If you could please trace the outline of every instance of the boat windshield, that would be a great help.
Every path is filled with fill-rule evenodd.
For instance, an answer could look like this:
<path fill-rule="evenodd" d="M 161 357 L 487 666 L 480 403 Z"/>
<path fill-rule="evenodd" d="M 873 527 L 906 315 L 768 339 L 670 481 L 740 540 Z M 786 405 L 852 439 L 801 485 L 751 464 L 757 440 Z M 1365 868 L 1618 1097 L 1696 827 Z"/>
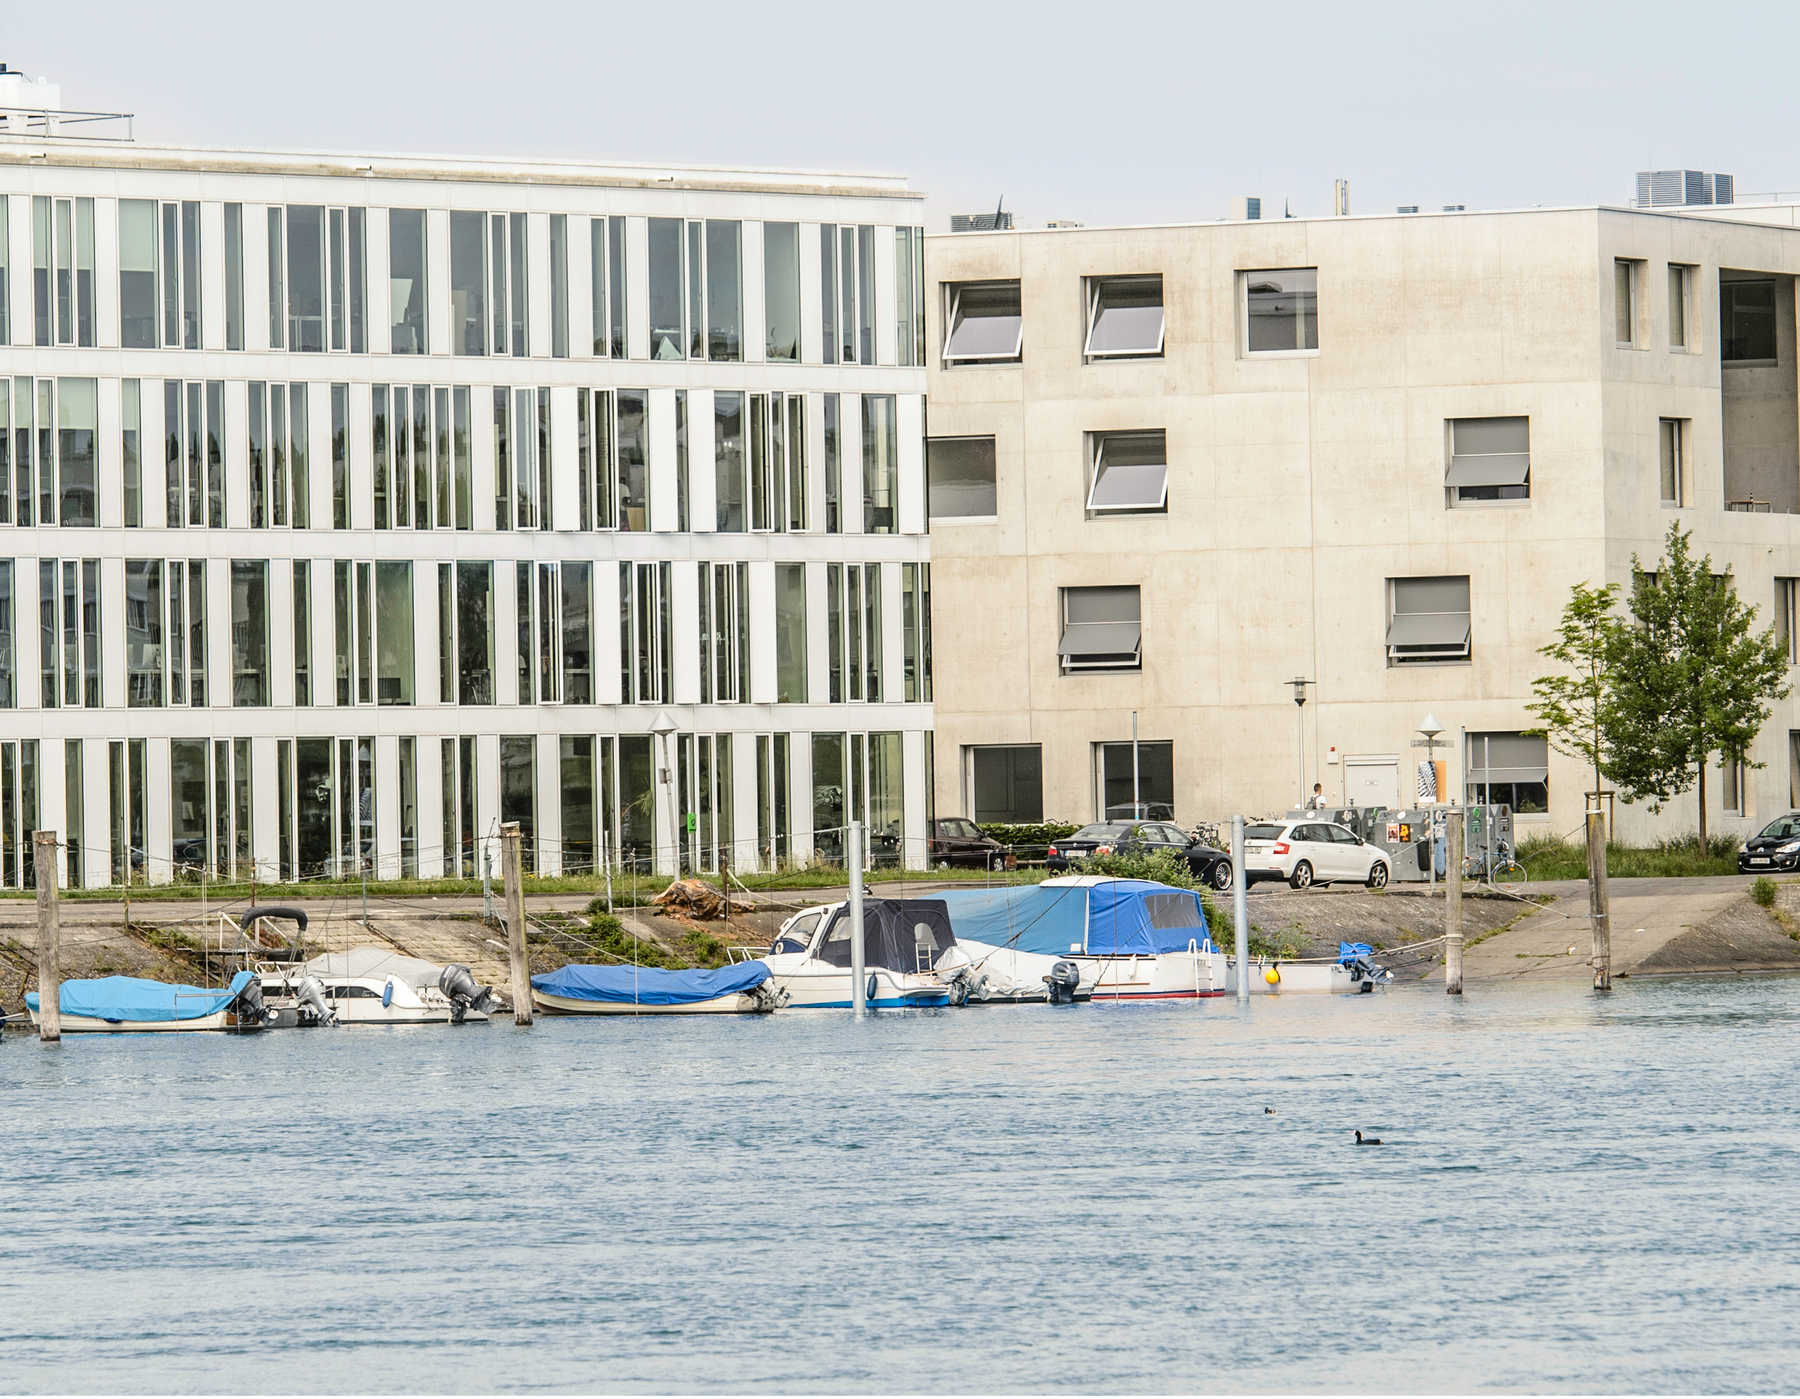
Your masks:
<path fill-rule="evenodd" d="M 801 952 L 807 951 L 822 915 L 816 912 L 797 916 L 776 939 L 770 948 L 770 953 Z"/>

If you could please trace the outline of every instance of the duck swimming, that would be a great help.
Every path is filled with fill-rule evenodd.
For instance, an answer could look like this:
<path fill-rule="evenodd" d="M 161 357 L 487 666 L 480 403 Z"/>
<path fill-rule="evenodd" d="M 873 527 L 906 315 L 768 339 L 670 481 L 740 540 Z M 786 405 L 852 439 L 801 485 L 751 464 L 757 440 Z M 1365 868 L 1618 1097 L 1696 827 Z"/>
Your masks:
<path fill-rule="evenodd" d="M 1378 1137 L 1365 1138 L 1361 1132 L 1357 1129 L 1356 1134 L 1356 1146 L 1379 1146 L 1384 1144 L 1382 1140 Z"/>

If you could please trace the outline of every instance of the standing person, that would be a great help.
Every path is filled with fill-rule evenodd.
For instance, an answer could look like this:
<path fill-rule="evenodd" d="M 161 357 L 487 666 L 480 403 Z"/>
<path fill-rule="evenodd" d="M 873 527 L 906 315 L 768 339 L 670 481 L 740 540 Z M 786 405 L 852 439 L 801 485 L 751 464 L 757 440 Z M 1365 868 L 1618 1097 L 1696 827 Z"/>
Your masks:
<path fill-rule="evenodd" d="M 1325 809 L 1326 803 L 1321 783 L 1315 783 L 1311 797 L 1307 800 L 1306 809 L 1314 811 Z"/>

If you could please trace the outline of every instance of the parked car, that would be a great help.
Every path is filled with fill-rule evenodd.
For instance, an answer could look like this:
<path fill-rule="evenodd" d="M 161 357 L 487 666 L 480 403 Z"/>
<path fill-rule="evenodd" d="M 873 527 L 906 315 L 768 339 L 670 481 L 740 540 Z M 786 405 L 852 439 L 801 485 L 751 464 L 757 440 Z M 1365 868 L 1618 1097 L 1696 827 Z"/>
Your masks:
<path fill-rule="evenodd" d="M 1774 820 L 1747 841 L 1738 858 L 1739 873 L 1766 872 L 1777 870 L 1793 870 L 1800 866 L 1800 812 L 1791 812 Z"/>
<path fill-rule="evenodd" d="M 1234 880 L 1231 854 L 1198 837 L 1190 837 L 1190 842 L 1182 853 L 1196 879 L 1221 892 L 1229 891 Z"/>
<path fill-rule="evenodd" d="M 1392 872 L 1389 856 L 1342 825 L 1322 821 L 1286 820 L 1251 824 L 1245 831 L 1246 884 L 1282 878 L 1296 889 L 1339 882 L 1359 882 L 1375 890 L 1387 886 Z"/>
<path fill-rule="evenodd" d="M 1046 864 L 1052 871 L 1067 872 L 1072 861 L 1083 860 L 1094 854 L 1129 853 L 1145 853 L 1164 850 L 1177 855 L 1183 854 L 1191 842 L 1187 834 L 1172 824 L 1158 821 L 1126 821 L 1094 822 L 1069 836 L 1059 838 L 1052 843 L 1046 852 Z"/>
<path fill-rule="evenodd" d="M 928 848 L 930 862 L 940 868 L 962 865 L 975 868 L 1000 868 L 1004 862 L 1004 849 L 998 842 L 983 834 L 973 821 L 966 818 L 939 818 L 934 821 Z"/>

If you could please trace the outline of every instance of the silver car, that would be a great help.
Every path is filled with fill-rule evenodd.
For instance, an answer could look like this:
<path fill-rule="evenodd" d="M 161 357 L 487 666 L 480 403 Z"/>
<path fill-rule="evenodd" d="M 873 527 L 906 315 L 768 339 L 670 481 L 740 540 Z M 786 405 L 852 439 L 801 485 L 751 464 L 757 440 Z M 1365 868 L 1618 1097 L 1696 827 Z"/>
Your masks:
<path fill-rule="evenodd" d="M 1318 820 L 1288 820 L 1253 824 L 1245 832 L 1246 885 L 1273 879 L 1285 879 L 1296 890 L 1339 882 L 1359 882 L 1374 890 L 1385 887 L 1392 873 L 1388 855 L 1343 826 Z"/>

